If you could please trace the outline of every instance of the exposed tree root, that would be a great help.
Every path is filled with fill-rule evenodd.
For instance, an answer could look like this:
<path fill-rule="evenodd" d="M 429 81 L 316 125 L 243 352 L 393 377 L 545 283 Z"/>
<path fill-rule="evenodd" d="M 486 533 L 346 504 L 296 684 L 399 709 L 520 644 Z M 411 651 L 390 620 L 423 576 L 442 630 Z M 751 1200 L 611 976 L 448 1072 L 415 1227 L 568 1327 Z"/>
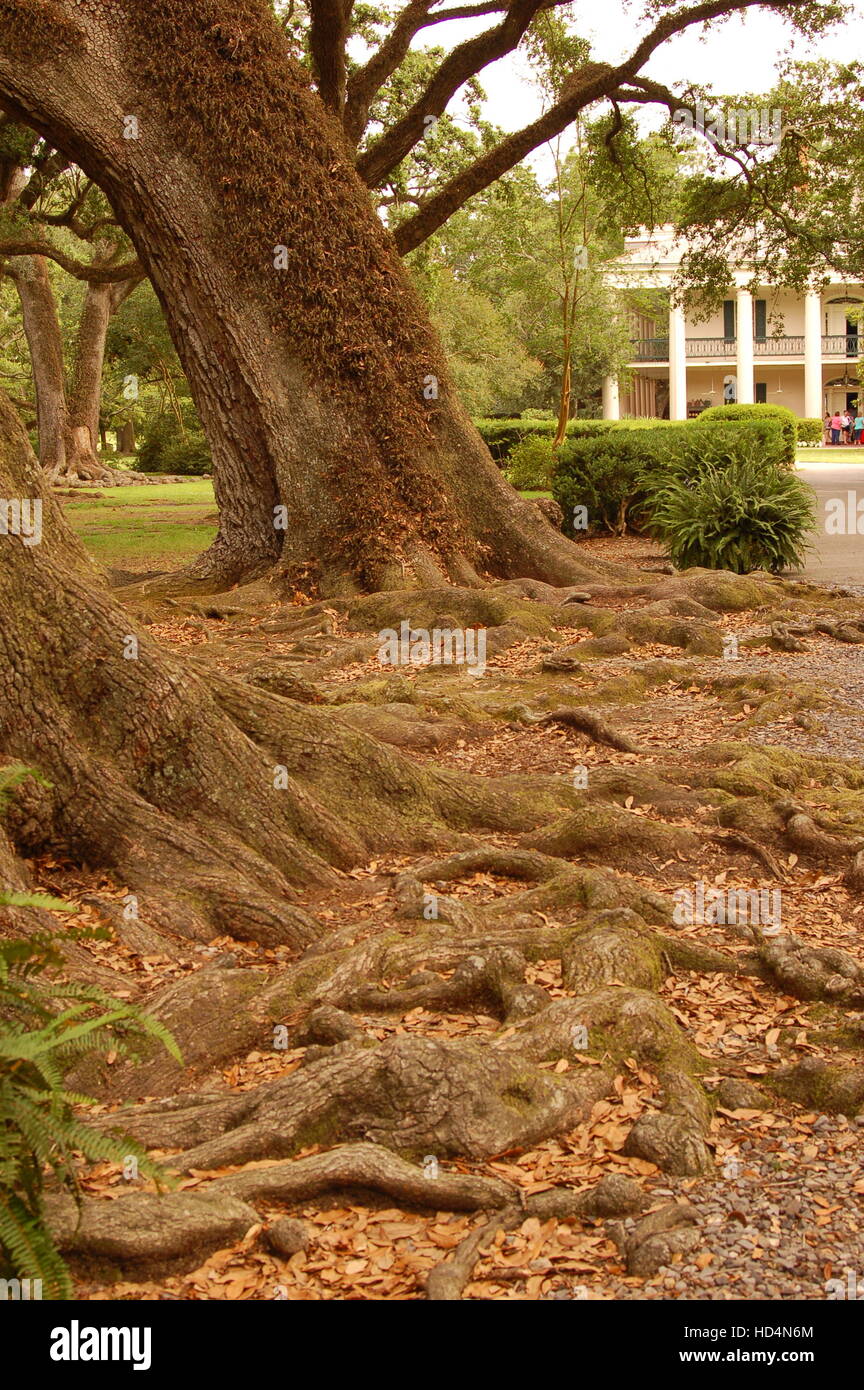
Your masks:
<path fill-rule="evenodd" d="M 333 1190 L 360 1189 L 380 1193 L 408 1206 L 430 1207 L 438 1210 L 471 1211 L 502 1207 L 516 1199 L 515 1188 L 499 1179 L 451 1171 L 438 1165 L 421 1167 L 406 1161 L 388 1149 L 369 1143 L 342 1144 L 325 1152 L 291 1162 L 250 1169 L 213 1181 L 207 1191 L 222 1193 L 253 1203 L 264 1199 L 288 1204 L 303 1202 Z"/>
<path fill-rule="evenodd" d="M 803 809 L 793 803 L 784 801 L 779 804 L 777 809 L 784 818 L 786 839 L 793 848 L 803 851 L 818 862 L 835 865 L 851 852 L 855 855 L 863 848 L 861 840 L 850 843 L 820 829 Z"/>
<path fill-rule="evenodd" d="M 709 1066 L 659 995 L 667 975 L 694 972 L 757 978 L 792 996 L 851 1008 L 864 1004 L 864 970 L 846 953 L 734 926 L 735 954 L 677 930 L 672 890 L 701 876 L 706 858 L 734 850 L 748 880 L 755 863 L 780 884 L 793 878 L 779 858 L 792 847 L 809 864 L 849 865 L 848 885 L 864 887 L 864 849 L 857 803 L 864 775 L 852 765 L 738 741 L 677 754 L 648 751 L 593 707 L 632 703 L 675 681 L 744 703 L 752 688 L 677 657 L 603 669 L 594 685 L 549 673 L 654 642 L 706 657 L 723 648 L 717 616 L 786 602 L 783 581 L 694 573 L 635 582 L 551 586 L 539 578 L 479 586 L 467 571 L 450 587 L 442 569 L 425 589 L 345 595 L 326 604 L 276 606 L 277 591 L 261 586 L 161 609 L 139 592 L 132 605 L 144 626 L 87 581 L 85 562 L 70 541 L 66 565 L 38 553 L 27 559 L 35 580 L 26 613 L 15 600 L 15 575 L 0 569 L 0 597 L 12 614 L 2 633 L 0 754 L 36 765 L 54 785 L 25 784 L 0 843 L 0 882 L 21 892 L 33 885 L 20 855 L 56 854 L 110 873 L 138 913 L 111 904 L 118 940 L 139 954 L 156 950 L 198 967 L 200 946 L 223 934 L 248 943 L 148 994 L 147 1007 L 175 1033 L 185 1057 L 182 1068 L 155 1047 L 136 1061 L 82 1067 L 69 1080 L 109 1101 L 143 1099 L 99 1121 L 167 1152 L 180 1173 L 269 1162 L 210 1179 L 200 1193 L 89 1204 L 82 1235 L 57 1227 L 81 1268 L 127 1257 L 136 1274 L 247 1236 L 263 1208 L 311 1201 L 329 1191 L 375 1192 L 410 1207 L 495 1212 L 428 1281 L 430 1298 L 459 1297 L 489 1240 L 526 1219 L 588 1220 L 642 1209 L 632 1186 L 601 1185 L 592 1195 L 559 1188 L 522 1199 L 500 1178 L 447 1170 L 447 1159 L 482 1162 L 579 1129 L 632 1066 L 648 1073 L 647 1094 L 619 1149 L 675 1178 L 697 1178 L 713 1165 L 710 1102 L 699 1080 Z M 378 632 L 405 622 L 422 627 L 486 626 L 492 650 L 514 652 L 480 684 L 450 670 L 389 671 L 373 666 Z M 460 749 L 487 738 L 523 747 L 528 725 L 556 771 L 481 777 L 460 766 Z M 695 1247 L 694 1226 L 679 1209 L 641 1224 L 622 1246 L 631 1274 Z M 219 644 L 202 641 L 187 664 L 163 652 L 146 626 L 167 616 L 205 628 L 220 618 Z M 592 739 L 590 788 L 574 788 L 565 769 L 573 746 L 553 725 Z M 253 1052 L 266 1066 L 241 1089 L 226 1088 L 220 1068 Z M 842 1075 L 824 1103 L 847 1113 L 860 1104 L 858 1075 Z M 7 908 L 1 930 L 34 932 L 47 922 L 37 909 Z M 70 945 L 66 964 L 77 973 L 112 972 Z M 445 1015 L 442 1031 L 422 1036 L 415 1011 Z M 364 902 L 330 928 L 332 903 Z M 32 495 L 33 482 L 22 474 L 9 495 Z M 602 604 L 655 600 L 625 614 Z M 798 1075 L 777 1077 L 779 1094 L 792 1094 Z M 773 699 L 782 680 L 771 675 L 758 690 Z M 341 667 L 369 662 L 354 682 Z M 122 644 L 131 635 L 138 654 L 127 662 Z"/>
<path fill-rule="evenodd" d="M 193 1145 L 171 1163 L 183 1172 L 276 1157 L 288 1157 L 308 1143 L 367 1139 L 406 1154 L 444 1158 L 462 1154 L 480 1158 L 572 1128 L 609 1087 L 610 1077 L 601 1067 L 555 1077 L 526 1062 L 527 1058 L 475 1042 L 454 1042 L 398 1035 L 372 1048 L 340 1044 L 324 1057 L 282 1079 L 246 1093 L 197 1102 L 187 1109 L 157 1105 L 123 1112 L 122 1128 L 149 1145 Z"/>
<path fill-rule="evenodd" d="M 610 1232 L 617 1241 L 626 1260 L 628 1273 L 636 1277 L 648 1277 L 677 1257 L 687 1256 L 700 1245 L 699 1218 L 694 1208 L 686 1202 L 668 1203 L 642 1219 L 628 1235 L 621 1226 L 612 1227 Z"/>
<path fill-rule="evenodd" d="M 787 876 L 781 864 L 769 850 L 741 830 L 730 829 L 710 832 L 708 838 L 717 843 L 725 843 L 737 845 L 745 849 L 765 867 L 772 877 L 783 882 Z"/>
<path fill-rule="evenodd" d="M 163 1275 L 194 1268 L 210 1253 L 243 1238 L 260 1223 L 254 1208 L 227 1193 L 170 1192 L 159 1195 L 134 1192 L 113 1203 L 84 1197 L 80 1211 L 72 1197 L 48 1196 L 46 1222 L 62 1253 L 72 1261 L 79 1272 L 90 1276 L 116 1278 L 118 1270 L 134 1278 L 157 1278 Z"/>
<path fill-rule="evenodd" d="M 638 744 L 625 735 L 615 730 L 605 721 L 591 710 L 574 707 L 554 710 L 543 716 L 531 718 L 530 722 L 542 724 L 548 723 L 558 724 L 575 729 L 585 734 L 595 742 L 629 753 L 638 753 L 642 751 Z"/>
<path fill-rule="evenodd" d="M 454 1301 L 460 1299 L 478 1261 L 499 1230 L 514 1230 L 527 1218 L 533 1216 L 544 1222 L 552 1218 L 561 1221 L 584 1220 L 628 1215 L 639 1210 L 645 1201 L 637 1184 L 622 1176 L 610 1176 L 601 1180 L 594 1189 L 578 1193 L 560 1189 L 530 1195 L 521 1202 L 512 1203 L 470 1234 L 449 1258 L 430 1273 L 425 1287 L 429 1301 Z"/>
<path fill-rule="evenodd" d="M 827 999 L 850 1008 L 860 1008 L 864 1003 L 864 969 L 846 952 L 833 948 L 817 948 L 809 946 L 791 934 L 787 933 L 772 939 L 762 938 L 758 945 L 758 955 L 769 976 L 784 992 L 805 1000 Z"/>

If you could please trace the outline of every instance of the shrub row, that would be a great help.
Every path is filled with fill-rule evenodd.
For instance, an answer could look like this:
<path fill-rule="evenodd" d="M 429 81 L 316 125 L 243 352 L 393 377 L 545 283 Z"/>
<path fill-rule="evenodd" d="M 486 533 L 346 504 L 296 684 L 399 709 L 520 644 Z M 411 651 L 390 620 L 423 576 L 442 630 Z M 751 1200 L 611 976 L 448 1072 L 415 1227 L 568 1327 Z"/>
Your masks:
<path fill-rule="evenodd" d="M 641 530 L 645 524 L 652 497 L 673 475 L 686 482 L 694 479 L 707 467 L 726 469 L 746 452 L 758 452 L 775 467 L 786 467 L 786 441 L 776 420 L 755 418 L 718 423 L 714 421 L 680 423 L 665 429 L 618 432 L 597 440 L 566 440 L 549 474 L 554 496 L 565 512 L 566 524 L 572 525 L 575 506 L 586 507 L 589 528 L 623 531 L 627 525 Z"/>
<path fill-rule="evenodd" d="M 821 444 L 823 437 L 823 421 L 817 417 L 798 418 L 797 424 L 798 444 Z"/>
<path fill-rule="evenodd" d="M 513 449 L 525 440 L 539 438 L 551 441 L 555 436 L 557 425 L 556 420 L 524 418 L 510 419 L 475 419 L 474 423 L 496 462 L 501 466 L 507 464 Z M 567 422 L 567 437 L 598 438 L 612 431 L 650 429 L 666 426 L 671 422 L 649 419 L 628 419 L 616 421 L 597 419 L 575 419 Z"/>
<path fill-rule="evenodd" d="M 794 466 L 796 448 L 798 437 L 798 419 L 792 411 L 784 407 L 765 403 L 754 404 L 734 404 L 710 407 L 702 411 L 698 418 L 700 422 L 709 421 L 725 424 L 747 420 L 770 420 L 776 422 L 784 443 L 784 460 L 789 467 Z"/>
<path fill-rule="evenodd" d="M 645 418 L 614 420 L 573 419 L 567 425 L 567 438 L 600 438 L 611 432 L 691 427 L 703 420 L 774 419 L 781 423 L 787 443 L 788 461 L 793 462 L 796 443 L 818 444 L 822 438 L 822 422 L 818 419 L 801 419 L 784 407 L 762 404 L 709 407 L 695 421 L 681 422 Z M 480 419 L 473 421 L 499 467 L 510 466 L 513 452 L 521 443 L 533 439 L 553 440 L 556 430 L 556 420 L 523 417 L 511 419 Z"/>
<path fill-rule="evenodd" d="M 607 433 L 602 439 L 568 439 L 560 449 L 549 469 L 553 494 L 564 513 L 566 531 L 572 535 L 605 528 L 620 534 L 628 524 L 661 539 L 675 565 L 731 569 L 743 573 L 759 567 L 773 571 L 800 563 L 813 520 L 812 492 L 789 466 L 788 422 L 768 412 L 745 411 L 726 418 L 713 416 L 671 428 Z"/>

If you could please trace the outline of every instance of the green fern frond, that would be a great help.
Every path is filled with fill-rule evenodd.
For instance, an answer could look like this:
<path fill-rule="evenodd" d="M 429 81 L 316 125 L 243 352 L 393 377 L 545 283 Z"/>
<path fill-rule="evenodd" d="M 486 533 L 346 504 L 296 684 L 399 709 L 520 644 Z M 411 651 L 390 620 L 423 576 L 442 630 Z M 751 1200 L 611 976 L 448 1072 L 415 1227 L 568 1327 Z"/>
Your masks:
<path fill-rule="evenodd" d="M 72 1063 L 87 1055 L 133 1052 L 155 1037 L 180 1062 L 180 1051 L 163 1024 L 112 998 L 96 987 L 42 978 L 47 971 L 63 967 L 63 956 L 56 939 L 42 936 L 0 943 L 0 1269 L 16 1277 L 42 1279 L 45 1297 L 71 1297 L 71 1279 L 43 1221 L 43 1191 L 46 1174 L 79 1201 L 77 1167 L 81 1160 L 122 1162 L 134 1155 L 142 1173 L 165 1185 L 160 1169 L 134 1140 L 98 1129 L 74 1113 L 73 1106 L 92 1100 L 64 1088 L 64 1076 Z M 9 783 L 0 772 L 0 793 Z"/>

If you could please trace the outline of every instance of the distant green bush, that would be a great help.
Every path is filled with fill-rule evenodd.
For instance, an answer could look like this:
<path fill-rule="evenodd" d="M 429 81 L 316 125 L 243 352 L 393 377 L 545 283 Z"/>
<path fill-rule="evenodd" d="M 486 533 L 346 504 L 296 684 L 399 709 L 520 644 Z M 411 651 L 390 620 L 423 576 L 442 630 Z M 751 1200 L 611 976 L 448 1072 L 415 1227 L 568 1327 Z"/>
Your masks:
<path fill-rule="evenodd" d="M 509 455 L 505 471 L 508 481 L 519 490 L 545 490 L 550 488 L 553 463 L 552 438 L 541 435 L 533 435 L 525 438 L 518 443 Z"/>
<path fill-rule="evenodd" d="M 501 467 L 505 467 L 512 451 L 526 438 L 539 437 L 553 440 L 556 430 L 556 421 L 548 419 L 515 418 L 502 420 L 494 419 L 478 419 L 474 421 L 475 426 L 489 449 L 494 461 Z"/>
<path fill-rule="evenodd" d="M 659 464 L 661 456 L 657 435 L 666 431 L 609 431 L 603 438 L 577 438 L 566 440 L 558 452 L 552 476 L 552 494 L 564 513 L 563 530 L 572 536 L 605 529 L 618 533 L 635 524 L 641 498 L 643 477 Z"/>
<path fill-rule="evenodd" d="M 822 419 L 813 417 L 803 417 L 797 419 L 797 440 L 799 444 L 816 445 L 822 444 L 824 428 Z"/>
<path fill-rule="evenodd" d="M 812 490 L 792 471 L 768 456 L 754 438 L 744 441 L 740 452 L 724 467 L 708 462 L 696 478 L 673 476 L 651 497 L 649 532 L 663 542 L 676 568 L 697 567 L 731 570 L 742 575 L 757 570 L 776 572 L 802 564 L 806 551 L 808 534 L 814 527 L 814 502 Z"/>
<path fill-rule="evenodd" d="M 764 403 L 746 404 L 742 403 L 710 407 L 702 411 L 698 418 L 699 421 L 716 421 L 720 422 L 773 419 L 778 422 L 785 444 L 785 458 L 787 466 L 794 467 L 796 446 L 798 441 L 798 417 L 786 407 Z"/>
<path fill-rule="evenodd" d="M 200 427 L 187 428 L 183 438 L 176 420 L 172 416 L 162 415 L 151 422 L 146 429 L 137 458 L 137 469 L 147 473 L 175 474 L 186 476 L 202 476 L 212 472 L 212 459 L 206 438 Z"/>

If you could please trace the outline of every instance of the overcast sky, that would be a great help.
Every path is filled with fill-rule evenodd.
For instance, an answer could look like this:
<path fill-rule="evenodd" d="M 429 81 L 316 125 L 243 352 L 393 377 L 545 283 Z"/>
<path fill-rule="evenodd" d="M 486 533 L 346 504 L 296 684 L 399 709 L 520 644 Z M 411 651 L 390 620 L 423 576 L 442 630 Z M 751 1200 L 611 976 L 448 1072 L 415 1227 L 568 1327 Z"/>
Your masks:
<path fill-rule="evenodd" d="M 794 55 L 801 59 L 837 53 L 841 60 L 864 59 L 864 0 L 853 0 L 852 18 L 812 45 L 793 35 L 789 25 L 773 12 L 754 9 L 709 30 L 693 28 L 662 47 L 647 65 L 647 74 L 669 85 L 689 81 L 731 93 L 758 92 L 770 87 L 777 58 L 787 52 L 794 42 Z M 537 117 L 541 109 L 536 90 L 531 87 L 527 62 L 517 52 L 486 68 L 479 77 L 488 94 L 486 116 L 505 130 L 515 130 Z M 575 10 L 578 31 L 591 39 L 595 60 L 615 62 L 631 51 L 643 27 L 634 22 L 642 7 L 619 0 L 581 0 Z M 490 19 L 436 26 L 420 44 L 441 44 L 449 47 L 489 26 Z"/>

